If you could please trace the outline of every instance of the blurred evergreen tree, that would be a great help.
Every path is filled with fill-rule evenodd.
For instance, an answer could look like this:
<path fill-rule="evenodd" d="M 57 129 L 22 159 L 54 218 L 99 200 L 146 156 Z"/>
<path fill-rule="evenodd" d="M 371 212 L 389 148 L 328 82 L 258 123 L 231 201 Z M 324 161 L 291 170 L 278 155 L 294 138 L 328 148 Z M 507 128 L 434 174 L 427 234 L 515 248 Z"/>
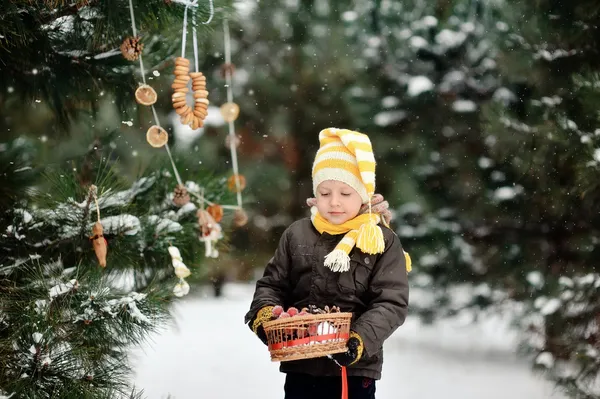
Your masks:
<path fill-rule="evenodd" d="M 389 137 L 379 170 L 409 169 L 399 173 L 398 199 L 408 202 L 398 209 L 398 232 L 415 261 L 414 286 L 434 295 L 432 300 L 412 301 L 411 308 L 429 318 L 474 311 L 512 311 L 522 330 L 527 332 L 525 346 L 541 369 L 573 398 L 598 398 L 598 276 L 593 260 L 597 250 L 599 220 L 594 206 L 600 193 L 595 177 L 600 159 L 597 148 L 598 100 L 598 8 L 593 2 L 571 3 L 550 1 L 528 2 L 458 1 L 452 2 L 364 2 L 346 16 L 356 44 L 365 48 L 367 73 L 362 84 L 352 88 L 354 115 L 361 116 L 364 130 L 377 131 Z"/>

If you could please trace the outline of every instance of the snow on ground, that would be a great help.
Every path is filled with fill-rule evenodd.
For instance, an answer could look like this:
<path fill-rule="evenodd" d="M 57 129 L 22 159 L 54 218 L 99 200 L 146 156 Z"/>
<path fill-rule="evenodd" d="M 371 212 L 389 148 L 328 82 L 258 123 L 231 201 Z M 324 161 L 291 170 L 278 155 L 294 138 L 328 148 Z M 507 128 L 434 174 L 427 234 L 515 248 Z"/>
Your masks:
<path fill-rule="evenodd" d="M 224 298 L 192 298 L 176 303 L 174 325 L 154 336 L 152 341 L 134 353 L 135 384 L 139 388 L 143 388 L 148 399 L 189 399 L 193 398 L 212 399 L 283 399 L 284 375 L 278 372 L 278 364 L 271 362 L 266 348 L 243 323 L 243 317 L 249 305 L 254 285 L 230 284 L 225 287 Z M 499 320 L 480 325 L 459 326 L 455 323 L 446 322 L 424 327 L 416 320 L 410 318 L 386 343 L 383 376 L 377 387 L 377 399 L 484 399 L 562 399 L 549 382 L 531 372 L 527 364 L 512 352 L 514 337 L 504 331 Z"/>

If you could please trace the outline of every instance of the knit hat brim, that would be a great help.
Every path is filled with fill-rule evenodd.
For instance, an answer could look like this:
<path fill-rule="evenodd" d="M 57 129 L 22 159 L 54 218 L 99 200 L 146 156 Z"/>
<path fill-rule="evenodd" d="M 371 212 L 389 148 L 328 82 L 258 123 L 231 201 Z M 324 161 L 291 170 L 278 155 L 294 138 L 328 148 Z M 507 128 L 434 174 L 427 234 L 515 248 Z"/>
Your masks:
<path fill-rule="evenodd" d="M 323 182 L 329 180 L 339 181 L 346 184 L 354 189 L 360 196 L 363 204 L 368 203 L 369 199 L 365 185 L 358 179 L 356 175 L 340 168 L 324 168 L 315 172 L 313 176 L 313 194 L 317 197 L 317 187 Z"/>

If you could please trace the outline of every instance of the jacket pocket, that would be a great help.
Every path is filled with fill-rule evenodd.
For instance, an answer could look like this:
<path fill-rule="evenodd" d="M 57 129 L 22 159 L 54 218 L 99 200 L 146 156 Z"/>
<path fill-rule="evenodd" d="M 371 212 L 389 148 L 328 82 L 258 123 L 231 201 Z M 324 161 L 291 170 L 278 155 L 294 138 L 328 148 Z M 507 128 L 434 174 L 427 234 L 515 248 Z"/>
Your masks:
<path fill-rule="evenodd" d="M 350 267 L 349 271 L 340 273 L 338 281 L 338 287 L 342 293 L 348 294 L 352 294 L 356 296 L 360 296 L 365 293 L 368 288 L 375 257 L 358 251 L 351 256 Z"/>

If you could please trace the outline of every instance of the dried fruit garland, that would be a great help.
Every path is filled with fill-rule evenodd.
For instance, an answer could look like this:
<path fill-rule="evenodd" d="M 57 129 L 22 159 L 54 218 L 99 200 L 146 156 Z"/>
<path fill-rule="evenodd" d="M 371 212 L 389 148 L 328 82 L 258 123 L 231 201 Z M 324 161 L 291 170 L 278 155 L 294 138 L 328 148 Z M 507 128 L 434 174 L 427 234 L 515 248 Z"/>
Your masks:
<path fill-rule="evenodd" d="M 209 100 L 207 99 L 208 95 L 206 88 L 206 77 L 200 72 L 189 72 L 190 61 L 182 57 L 177 57 L 175 61 L 175 67 L 174 72 L 175 78 L 172 87 L 174 91 L 172 98 L 172 103 L 176 113 L 180 116 L 181 124 L 188 125 L 195 130 L 204 125 L 204 120 L 207 116 Z M 187 103 L 188 84 L 191 78 L 192 85 L 194 104 L 191 108 Z"/>
<path fill-rule="evenodd" d="M 209 103 L 206 77 L 199 70 L 195 12 L 198 3 L 183 3 L 185 7 L 183 27 L 182 54 L 174 61 L 174 79 L 171 86 L 173 90 L 172 105 L 182 124 L 188 125 L 194 130 L 204 126 L 204 121 L 207 116 Z M 244 226 L 248 221 L 248 216 L 242 208 L 241 192 L 246 186 L 245 178 L 238 173 L 236 149 L 240 143 L 239 138 L 233 133 L 233 123 L 239 115 L 239 106 L 232 101 L 231 80 L 235 68 L 230 60 L 230 48 L 228 27 L 225 21 L 226 49 L 226 62 L 223 68 L 223 73 L 228 83 L 228 101 L 221 106 L 220 110 L 223 117 L 230 127 L 227 143 L 232 151 L 232 161 L 234 172 L 228 183 L 229 189 L 238 195 L 238 206 L 213 204 L 205 199 L 203 193 L 199 198 L 198 222 L 200 231 L 199 238 L 206 243 L 206 257 L 218 257 L 214 244 L 223 236 L 219 223 L 223 217 L 223 209 L 234 209 L 233 222 L 235 226 Z M 156 91 L 146 83 L 142 54 L 144 46 L 136 30 L 132 2 L 130 8 L 133 36 L 125 39 L 121 46 L 121 51 L 124 57 L 131 61 L 139 60 L 142 82 L 135 92 L 135 98 L 138 103 L 152 108 L 155 124 L 146 131 L 147 142 L 154 148 L 165 147 L 172 163 L 174 173 L 178 183 L 174 191 L 173 204 L 179 207 L 187 205 L 191 200 L 190 194 L 198 197 L 197 193 L 188 192 L 180 177 L 170 152 L 168 144 L 169 135 L 161 125 L 154 107 L 158 97 Z M 193 42 L 194 50 L 195 72 L 190 71 L 191 61 L 185 57 L 187 26 L 187 16 L 189 7 L 193 11 L 194 33 Z M 212 0 L 210 0 L 211 16 L 206 23 L 210 22 L 214 12 Z M 188 104 L 189 99 L 193 99 L 193 105 Z"/>

